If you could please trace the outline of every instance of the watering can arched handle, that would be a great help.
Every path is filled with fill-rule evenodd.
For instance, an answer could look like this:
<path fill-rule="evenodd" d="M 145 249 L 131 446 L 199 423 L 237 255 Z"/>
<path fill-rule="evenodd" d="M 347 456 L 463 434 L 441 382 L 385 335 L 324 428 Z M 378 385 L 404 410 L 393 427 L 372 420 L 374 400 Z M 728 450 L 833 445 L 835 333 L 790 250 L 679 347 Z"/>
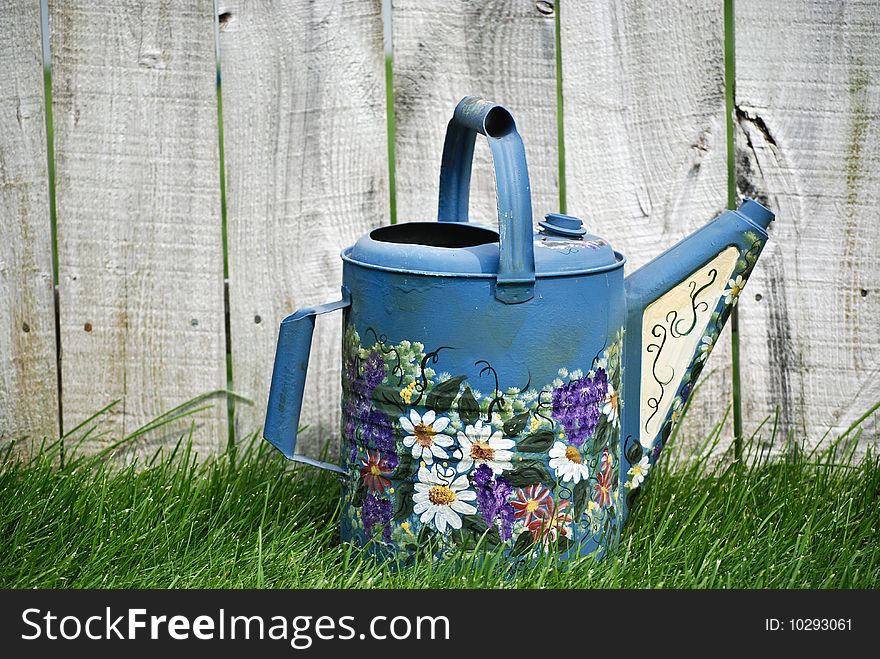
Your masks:
<path fill-rule="evenodd" d="M 470 181 L 476 133 L 486 135 L 493 157 L 497 195 L 500 242 L 500 253 L 495 296 L 499 301 L 509 304 L 523 303 L 534 297 L 535 268 L 531 203 L 529 179 L 524 146 L 512 116 L 503 106 L 470 95 L 459 102 L 448 125 L 441 164 L 438 218 L 439 222 L 467 222 Z"/>

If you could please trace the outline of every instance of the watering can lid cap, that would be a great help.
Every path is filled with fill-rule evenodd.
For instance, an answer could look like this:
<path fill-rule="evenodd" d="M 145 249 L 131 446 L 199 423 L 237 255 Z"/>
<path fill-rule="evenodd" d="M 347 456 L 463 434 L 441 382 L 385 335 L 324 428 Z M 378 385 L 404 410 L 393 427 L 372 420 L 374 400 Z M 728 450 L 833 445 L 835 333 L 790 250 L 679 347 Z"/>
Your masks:
<path fill-rule="evenodd" d="M 460 222 L 408 222 L 381 227 L 361 237 L 354 246 L 342 252 L 344 259 L 369 267 L 386 270 L 416 272 L 445 275 L 472 275 L 493 276 L 498 272 L 499 258 L 499 235 L 497 231 L 479 225 Z M 622 266 L 625 259 L 614 251 L 607 241 L 587 232 L 579 218 L 551 212 L 538 222 L 540 229 L 534 233 L 535 272 L 537 277 L 601 271 Z"/>

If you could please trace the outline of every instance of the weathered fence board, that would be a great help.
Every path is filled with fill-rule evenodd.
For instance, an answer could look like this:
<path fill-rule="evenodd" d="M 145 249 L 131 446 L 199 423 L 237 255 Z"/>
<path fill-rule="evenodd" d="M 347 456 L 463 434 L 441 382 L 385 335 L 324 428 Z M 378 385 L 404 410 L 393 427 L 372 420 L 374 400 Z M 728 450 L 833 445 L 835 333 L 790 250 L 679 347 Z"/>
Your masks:
<path fill-rule="evenodd" d="M 0 81 L 0 301 L 0 439 L 53 438 L 58 436 L 57 377 L 51 241 L 39 3 L 25 0 L 2 0 L 0 6 Z"/>
<path fill-rule="evenodd" d="M 880 27 L 880 1 L 839 3 L 828 0 L 800 0 L 796 2 L 738 0 L 736 6 L 737 80 L 737 175 L 740 191 L 768 201 L 778 214 L 768 251 L 748 290 L 743 312 L 744 414 L 753 426 L 780 405 L 780 428 L 815 442 L 830 427 L 833 436 L 850 425 L 880 399 L 880 221 L 880 50 L 876 45 Z M 864 424 L 863 447 L 879 438 L 877 414 Z"/>
<path fill-rule="evenodd" d="M 465 95 L 481 96 L 506 105 L 512 111 L 526 145 L 535 217 L 558 210 L 558 187 L 556 107 L 555 27 L 552 2 L 509 2 L 505 0 L 465 0 L 424 2 L 415 0 L 392 0 L 394 107 L 396 123 L 396 169 L 397 215 L 399 221 L 436 220 L 440 157 L 446 126 L 456 104 Z M 482 137 L 477 142 L 470 200 L 471 221 L 491 226 L 498 224 L 491 160 L 487 144 Z"/>
<path fill-rule="evenodd" d="M 727 194 L 723 4 L 681 0 L 671 5 L 640 0 L 617 0 L 606 3 L 564 3 L 560 17 L 567 194 L 568 211 L 583 218 L 591 229 L 608 238 L 628 259 L 627 272 L 631 272 L 725 209 Z M 704 438 L 712 425 L 720 421 L 730 400 L 729 333 L 724 331 L 708 364 L 682 432 L 684 437 Z"/>
<path fill-rule="evenodd" d="M 234 390 L 254 400 L 254 406 L 237 405 L 237 429 L 252 433 L 263 422 L 279 321 L 294 310 L 339 298 L 341 281 L 340 251 L 367 230 L 388 223 L 388 173 L 381 3 L 377 1 L 345 0 L 333 3 L 222 2 L 220 6 L 220 35 L 228 209 L 230 304 Z M 312 452 L 319 441 L 335 436 L 339 424 L 341 316 L 335 314 L 319 319 L 312 346 L 302 422 L 309 425 L 300 449 Z"/>
<path fill-rule="evenodd" d="M 191 397 L 225 387 L 223 293 L 213 5 L 211 0 L 171 3 L 154 0 L 50 2 L 56 156 L 64 425 L 75 424 L 113 399 L 123 399 L 110 416 L 111 437 L 116 439 Z M 199 414 L 195 448 L 212 449 L 225 444 L 225 405 L 217 402 L 212 411 Z"/>

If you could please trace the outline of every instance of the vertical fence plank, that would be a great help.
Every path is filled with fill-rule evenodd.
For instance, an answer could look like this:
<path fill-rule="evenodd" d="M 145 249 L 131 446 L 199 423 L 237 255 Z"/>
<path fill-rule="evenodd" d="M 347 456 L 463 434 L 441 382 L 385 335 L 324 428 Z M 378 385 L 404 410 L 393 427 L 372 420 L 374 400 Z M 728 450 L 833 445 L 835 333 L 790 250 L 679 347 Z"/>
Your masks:
<path fill-rule="evenodd" d="M 396 123 L 396 161 L 397 211 L 399 221 L 436 220 L 440 157 L 446 126 L 455 106 L 464 95 L 481 96 L 506 105 L 513 114 L 525 142 L 530 174 L 533 208 L 536 216 L 558 210 L 558 176 L 556 111 L 555 23 L 553 2 L 509 2 L 505 0 L 437 0 L 430 2 L 411 0 L 392 0 L 394 107 Z M 482 137 L 477 142 L 470 200 L 470 220 L 493 227 L 498 223 L 490 151 Z"/>
<path fill-rule="evenodd" d="M 561 35 L 568 212 L 583 217 L 590 228 L 609 239 L 628 259 L 627 272 L 631 272 L 724 210 L 727 190 L 723 4 L 679 0 L 671 5 L 638 0 L 616 0 L 606 3 L 563 3 L 561 17 Z M 713 424 L 720 421 L 731 399 L 728 331 L 723 332 L 708 363 L 682 431 L 683 438 L 703 439 Z"/>
<path fill-rule="evenodd" d="M 4 18 L 0 23 L 0 301 L 0 440 L 10 439 L 56 437 L 58 433 L 57 383 L 51 242 L 39 3 L 27 0 L 2 0 L 0 10 Z"/>
<path fill-rule="evenodd" d="M 796 439 L 814 442 L 829 428 L 835 436 L 880 400 L 880 223 L 876 217 L 880 200 L 880 58 L 880 4 L 876 1 L 839 3 L 828 0 L 770 1 L 736 0 L 737 85 L 737 179 L 740 192 L 767 201 L 778 215 L 764 261 L 748 291 L 741 319 L 743 327 L 744 389 L 749 392 L 743 414 L 753 425 L 778 408 L 783 436 L 792 430 Z M 878 414 L 865 423 L 862 448 L 878 441 Z"/>
<path fill-rule="evenodd" d="M 315 4 L 229 1 L 220 3 L 220 35 L 228 209 L 230 303 L 234 390 L 254 400 L 254 406 L 237 405 L 237 432 L 253 432 L 263 422 L 279 321 L 297 308 L 339 299 L 341 280 L 340 251 L 366 231 L 388 222 L 388 174 L 381 2 L 354 0 Z M 302 423 L 310 426 L 299 445 L 303 451 L 315 450 L 317 443 L 339 433 L 341 317 L 335 314 L 318 320 L 308 374 Z"/>
<path fill-rule="evenodd" d="M 214 10 L 211 0 L 168 3 L 157 0 L 59 0 L 50 4 L 56 155 L 64 425 L 74 424 L 114 399 L 123 399 L 110 416 L 111 438 L 116 439 L 191 397 L 225 387 L 224 317 L 215 76 Z M 225 444 L 225 405 L 216 402 L 211 410 L 199 415 L 194 447 L 209 450 Z"/>

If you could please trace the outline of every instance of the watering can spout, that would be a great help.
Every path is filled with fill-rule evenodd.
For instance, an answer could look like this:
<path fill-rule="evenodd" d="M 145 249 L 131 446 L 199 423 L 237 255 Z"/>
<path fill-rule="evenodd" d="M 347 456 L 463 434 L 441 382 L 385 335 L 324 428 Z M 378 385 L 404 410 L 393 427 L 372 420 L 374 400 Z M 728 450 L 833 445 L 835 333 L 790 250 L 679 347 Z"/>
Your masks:
<path fill-rule="evenodd" d="M 621 457 L 623 461 L 622 479 L 635 473 L 640 477 L 623 483 L 630 491 L 636 489 L 665 444 L 713 348 L 751 273 L 768 237 L 768 230 L 775 214 L 757 201 L 746 199 L 738 209 L 725 212 L 626 278 L 627 322 L 625 345 L 626 369 Z"/>
<path fill-rule="evenodd" d="M 767 233 L 770 224 L 774 219 L 775 215 L 767 208 L 758 202 L 752 199 L 746 198 L 737 211 L 741 215 L 762 229 Z"/>

